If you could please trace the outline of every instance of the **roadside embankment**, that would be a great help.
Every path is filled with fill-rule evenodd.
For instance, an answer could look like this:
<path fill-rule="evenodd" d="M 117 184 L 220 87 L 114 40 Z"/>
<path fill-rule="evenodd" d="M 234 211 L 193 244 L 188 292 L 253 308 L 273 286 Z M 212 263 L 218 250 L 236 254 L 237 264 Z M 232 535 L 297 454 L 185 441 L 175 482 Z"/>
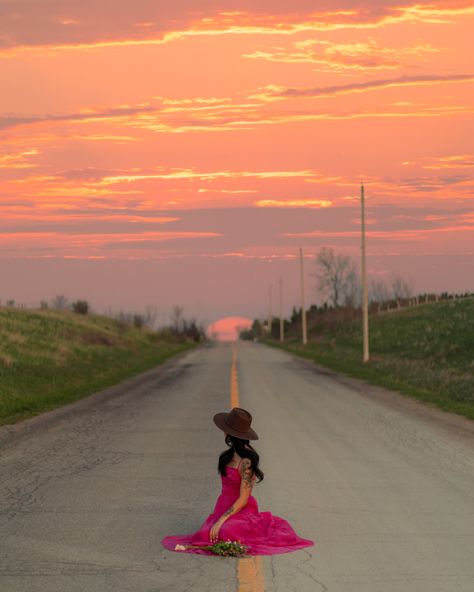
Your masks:
<path fill-rule="evenodd" d="M 339 372 L 412 396 L 446 410 L 474 419 L 474 298 L 465 298 L 421 305 L 371 316 L 369 324 L 370 346 L 370 362 L 362 363 L 362 336 L 360 322 L 347 322 L 331 326 L 315 324 L 311 329 L 306 346 L 293 335 L 282 344 L 275 339 L 265 339 L 264 343 L 281 348 Z"/>
<path fill-rule="evenodd" d="M 90 394 L 160 364 L 173 355 L 195 347 L 196 343 L 190 340 L 181 341 L 166 331 L 155 332 L 100 315 L 91 314 L 81 315 L 68 311 L 16 309 L 12 307 L 0 307 L 0 425 L 17 421 L 60 406 Z"/>

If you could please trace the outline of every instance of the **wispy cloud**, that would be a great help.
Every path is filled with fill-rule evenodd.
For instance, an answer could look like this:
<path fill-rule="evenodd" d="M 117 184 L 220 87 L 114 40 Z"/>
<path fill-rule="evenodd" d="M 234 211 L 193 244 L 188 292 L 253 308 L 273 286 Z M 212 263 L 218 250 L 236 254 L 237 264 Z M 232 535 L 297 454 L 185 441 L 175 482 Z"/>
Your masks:
<path fill-rule="evenodd" d="M 334 203 L 330 200 L 318 200 L 312 199 L 290 200 L 272 200 L 268 199 L 266 200 L 259 200 L 254 203 L 255 206 L 260 207 L 277 207 L 286 208 L 290 207 L 311 208 L 324 208 L 329 207 Z"/>
<path fill-rule="evenodd" d="M 131 248 L 149 249 L 165 242 L 180 240 L 199 240 L 220 237 L 221 233 L 201 231 L 156 231 L 133 233 L 123 232 L 112 241 L 109 233 L 82 233 L 78 231 L 74 233 L 63 232 L 59 229 L 51 231 L 42 231 L 31 228 L 26 231 L 13 233 L 4 231 L 0 232 L 0 245 L 4 245 L 9 247 L 26 251 L 34 250 L 35 245 L 41 245 L 41 249 L 46 252 L 56 250 L 68 255 L 77 254 L 81 249 L 88 248 L 90 256 L 100 254 L 101 250 L 120 249 L 124 251 Z"/>
<path fill-rule="evenodd" d="M 168 171 L 159 171 L 147 173 L 139 173 L 120 175 L 105 176 L 101 178 L 100 184 L 105 185 L 110 185 L 118 183 L 129 183 L 138 181 L 155 180 L 165 180 L 196 179 L 206 181 L 210 180 L 223 179 L 254 178 L 265 179 L 302 178 L 304 179 L 311 178 L 318 176 L 317 172 L 310 170 L 299 170 L 287 171 L 283 170 L 267 171 L 238 171 L 226 170 L 204 172 L 192 169 L 177 169 Z"/>
<path fill-rule="evenodd" d="M 5 56 L 22 50 L 51 51 L 99 49 L 116 46 L 148 45 L 170 43 L 186 37 L 228 35 L 291 35 L 303 32 L 373 29 L 404 23 L 422 23 L 445 24 L 457 17 L 474 14 L 474 6 L 467 0 L 448 1 L 418 0 L 414 3 L 386 0 L 382 3 L 374 0 L 363 5 L 352 0 L 320 1 L 299 0 L 271 2 L 271 6 L 257 6 L 247 0 L 234 1 L 223 10 L 221 3 L 216 0 L 203 0 L 198 7 L 190 0 L 177 3 L 153 3 L 148 0 L 120 0 L 111 12 L 108 5 L 86 0 L 66 6 L 47 0 L 42 3 L 28 3 L 19 11 L 14 3 L 0 4 L 0 45 Z"/>
<path fill-rule="evenodd" d="M 454 225 L 435 228 L 422 228 L 406 230 L 399 230 L 395 231 L 391 230 L 383 231 L 367 230 L 366 235 L 368 239 L 382 240 L 386 241 L 395 242 L 408 240 L 413 241 L 424 241 L 429 235 L 436 234 L 447 234 L 457 232 L 470 232 L 474 231 L 474 224 L 463 224 L 461 225 Z M 360 237 L 360 231 L 334 231 L 317 230 L 304 233 L 283 233 L 282 236 L 301 239 L 301 238 L 344 239 L 356 239 Z"/>
<path fill-rule="evenodd" d="M 474 167 L 474 154 L 463 154 L 461 155 L 454 155 L 435 157 L 428 157 L 421 160 L 421 166 L 425 169 L 433 169 L 472 168 Z"/>
<path fill-rule="evenodd" d="M 338 73 L 353 72 L 366 72 L 384 70 L 396 70 L 412 63 L 416 60 L 417 65 L 425 54 L 437 53 L 443 50 L 430 44 L 417 45 L 406 47 L 390 47 L 380 44 L 376 39 L 369 39 L 364 42 L 358 41 L 342 43 L 328 40 L 320 40 L 308 39 L 292 43 L 292 48 L 279 48 L 268 51 L 256 51 L 242 56 L 246 58 L 273 62 L 297 64 L 301 63 L 314 65 L 318 71 L 325 71 Z"/>
<path fill-rule="evenodd" d="M 283 99 L 296 98 L 311 98 L 326 97 L 341 94 L 346 94 L 357 93 L 386 88 L 395 87 L 414 86 L 469 82 L 474 81 L 474 74 L 470 73 L 458 74 L 441 75 L 431 74 L 410 76 L 412 75 L 404 75 L 393 78 L 372 80 L 361 82 L 320 87 L 288 88 L 273 85 L 263 89 L 256 97 L 272 99 L 277 98 Z"/>
<path fill-rule="evenodd" d="M 355 111 L 354 105 L 315 111 L 311 106 L 274 108 L 273 103 L 301 99 L 316 99 L 397 88 L 474 82 L 474 73 L 440 75 L 430 74 L 412 76 L 408 75 L 327 86 L 298 88 L 269 85 L 250 91 L 245 99 L 213 96 L 207 97 L 171 98 L 159 96 L 134 105 L 113 105 L 104 107 L 90 106 L 74 112 L 33 115 L 0 114 L 0 131 L 35 126 L 43 131 L 46 137 L 64 142 L 64 138 L 93 142 L 112 142 L 116 144 L 139 141 L 138 135 L 142 132 L 164 134 L 249 131 L 264 126 L 288 123 L 365 118 L 436 117 L 467 113 L 473 109 L 470 105 L 440 104 L 423 105 L 412 101 L 399 101 L 381 105 L 377 110 L 364 108 L 361 103 Z M 58 128 L 67 127 L 67 135 L 58 133 Z"/>
<path fill-rule="evenodd" d="M 38 166 L 33 160 L 40 152 L 36 149 L 23 150 L 25 151 L 9 153 L 0 153 L 0 169 L 27 169 L 34 168 Z"/>
<path fill-rule="evenodd" d="M 109 120 L 109 122 L 114 121 L 120 121 L 124 118 L 138 114 L 156 110 L 156 107 L 149 105 L 144 105 L 130 106 L 126 105 L 100 109 L 84 109 L 83 111 L 75 113 L 53 114 L 49 114 L 33 116 L 15 115 L 0 115 L 0 130 L 7 129 L 20 126 L 38 124 L 60 122 L 88 122 Z"/>

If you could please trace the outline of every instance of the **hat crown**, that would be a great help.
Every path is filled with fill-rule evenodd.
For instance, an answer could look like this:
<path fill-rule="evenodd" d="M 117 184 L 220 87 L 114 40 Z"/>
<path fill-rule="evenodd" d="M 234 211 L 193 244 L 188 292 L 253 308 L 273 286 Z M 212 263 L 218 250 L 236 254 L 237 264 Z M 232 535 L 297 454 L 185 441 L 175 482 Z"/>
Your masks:
<path fill-rule="evenodd" d="M 227 418 L 225 421 L 226 424 L 233 429 L 239 432 L 247 432 L 251 425 L 252 417 L 250 413 L 244 409 L 238 407 L 234 407 L 228 414 Z"/>
<path fill-rule="evenodd" d="M 222 430 L 228 434 L 243 439 L 259 439 L 258 435 L 251 426 L 252 416 L 247 410 L 239 407 L 234 407 L 228 412 L 220 412 L 215 414 L 213 418 L 214 423 Z"/>

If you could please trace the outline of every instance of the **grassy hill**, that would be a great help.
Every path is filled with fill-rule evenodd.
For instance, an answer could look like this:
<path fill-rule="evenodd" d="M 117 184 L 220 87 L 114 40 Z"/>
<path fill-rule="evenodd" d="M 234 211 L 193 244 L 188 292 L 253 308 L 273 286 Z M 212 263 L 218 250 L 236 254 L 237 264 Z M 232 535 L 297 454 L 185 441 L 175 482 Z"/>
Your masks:
<path fill-rule="evenodd" d="M 430 303 L 370 316 L 369 322 L 370 346 L 370 361 L 366 365 L 361 363 L 362 339 L 360 320 L 334 324 L 324 323 L 324 317 L 316 318 L 305 347 L 301 343 L 301 337 L 292 337 L 282 345 L 275 340 L 265 340 L 270 344 L 286 349 L 330 368 L 419 398 L 445 409 L 474 419 L 474 297 Z"/>
<path fill-rule="evenodd" d="M 17 309 L 10 307 L 0 307 L 0 424 L 9 423 L 67 403 L 157 365 L 173 355 L 196 345 L 193 341 L 181 342 L 166 332 L 159 333 L 136 328 L 129 324 L 106 317 L 92 314 L 82 315 L 67 311 Z"/>

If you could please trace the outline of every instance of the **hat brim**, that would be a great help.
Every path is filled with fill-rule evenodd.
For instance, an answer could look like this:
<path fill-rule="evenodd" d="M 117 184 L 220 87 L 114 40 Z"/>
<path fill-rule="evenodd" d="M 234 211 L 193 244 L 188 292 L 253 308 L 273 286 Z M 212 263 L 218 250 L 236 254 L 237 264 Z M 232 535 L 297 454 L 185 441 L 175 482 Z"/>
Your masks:
<path fill-rule="evenodd" d="M 245 432 L 239 432 L 233 429 L 225 423 L 225 422 L 228 417 L 229 413 L 225 412 L 219 412 L 213 416 L 213 420 L 217 427 L 218 427 L 223 431 L 236 437 L 244 439 L 253 440 L 258 440 L 259 438 L 258 434 L 251 428 Z"/>

